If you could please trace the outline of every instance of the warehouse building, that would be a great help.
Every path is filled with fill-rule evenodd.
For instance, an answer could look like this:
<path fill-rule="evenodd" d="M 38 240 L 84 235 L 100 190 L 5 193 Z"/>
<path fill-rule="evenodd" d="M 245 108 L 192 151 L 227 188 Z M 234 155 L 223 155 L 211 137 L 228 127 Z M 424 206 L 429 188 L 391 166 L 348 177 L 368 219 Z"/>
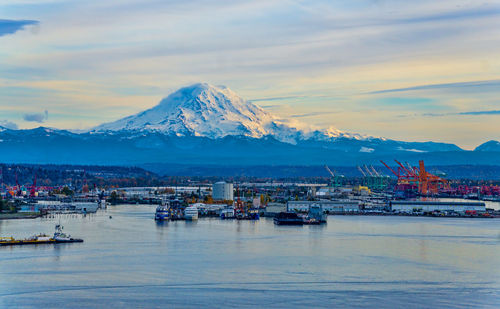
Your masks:
<path fill-rule="evenodd" d="M 464 213 L 468 211 L 484 212 L 486 210 L 485 203 L 481 202 L 460 202 L 426 201 L 390 201 L 389 205 L 392 211 L 396 211 L 408 213 L 417 212 L 431 212 L 438 211 L 442 212 L 449 211 L 453 211 L 459 213 Z"/>
<path fill-rule="evenodd" d="M 334 201 L 327 200 L 323 201 L 287 201 L 287 211 L 308 212 L 311 205 L 317 205 L 323 208 L 323 211 L 331 213 L 338 212 L 359 212 L 359 203 L 356 201 L 351 201 L 345 200 L 347 201 L 340 200 Z"/>

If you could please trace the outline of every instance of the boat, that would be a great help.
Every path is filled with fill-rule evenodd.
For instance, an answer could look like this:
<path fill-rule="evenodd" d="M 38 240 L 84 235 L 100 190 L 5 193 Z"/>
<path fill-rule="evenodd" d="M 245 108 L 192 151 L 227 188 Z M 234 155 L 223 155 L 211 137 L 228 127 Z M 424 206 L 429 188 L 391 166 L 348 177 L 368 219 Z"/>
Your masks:
<path fill-rule="evenodd" d="M 15 239 L 12 237 L 1 237 L 0 240 L 0 246 L 19 245 L 39 244 L 54 243 L 55 243 L 55 240 L 49 236 L 42 234 L 38 235 L 35 235 L 29 238 L 25 239 Z"/>
<path fill-rule="evenodd" d="M 71 237 L 71 235 L 67 234 L 66 234 L 61 230 L 63 230 L 63 226 L 59 224 L 58 223 L 55 227 L 55 232 L 53 238 L 54 239 L 56 243 L 68 243 L 79 242 L 83 242 L 83 240 L 81 239 L 76 239 Z"/>
<path fill-rule="evenodd" d="M 273 220 L 275 225 L 303 225 L 304 221 L 302 217 L 298 216 L 298 214 L 294 212 L 280 212 L 275 216 Z"/>
<path fill-rule="evenodd" d="M 155 216 L 155 220 L 160 221 L 166 221 L 170 219 L 170 209 L 168 205 L 159 205 L 156 209 Z"/>
<path fill-rule="evenodd" d="M 69 235 L 62 232 L 63 226 L 59 224 L 55 226 L 55 234 L 51 237 L 47 235 L 43 234 L 35 235 L 26 239 L 15 239 L 12 237 L 0 237 L 0 246 L 28 245 L 47 244 L 67 243 L 82 242 L 84 241 L 81 239 L 77 239 L 73 238 Z"/>
<path fill-rule="evenodd" d="M 221 212 L 220 216 L 222 220 L 229 219 L 235 219 L 235 213 L 234 208 L 230 207 L 232 208 L 225 208 L 221 210 Z"/>
<path fill-rule="evenodd" d="M 184 216 L 185 220 L 197 220 L 198 218 L 198 210 L 196 206 L 192 205 L 188 207 L 187 206 L 184 212 Z"/>

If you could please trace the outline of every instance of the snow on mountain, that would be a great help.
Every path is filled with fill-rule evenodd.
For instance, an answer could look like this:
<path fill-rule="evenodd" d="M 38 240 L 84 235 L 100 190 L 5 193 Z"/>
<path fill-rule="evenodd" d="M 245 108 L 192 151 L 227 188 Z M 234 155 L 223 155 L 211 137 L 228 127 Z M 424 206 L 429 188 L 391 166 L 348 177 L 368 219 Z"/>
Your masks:
<path fill-rule="evenodd" d="M 225 86 L 215 86 L 205 83 L 198 83 L 178 90 L 162 100 L 157 106 L 137 114 L 123 118 L 114 122 L 103 124 L 94 128 L 92 132 L 123 131 L 147 131 L 160 132 L 168 135 L 187 136 L 199 136 L 213 138 L 219 138 L 230 135 L 244 136 L 259 138 L 269 135 L 280 141 L 295 144 L 298 140 L 311 139 L 326 141 L 333 138 L 344 137 L 362 139 L 362 135 L 348 134 L 333 128 L 326 130 L 303 130 L 304 124 L 295 123 L 276 117 L 250 102 L 245 100 Z"/>
<path fill-rule="evenodd" d="M 194 84 L 194 85 L 182 88 L 162 100 L 157 106 L 137 114 L 109 123 L 98 126 L 93 130 L 98 131 L 143 130 L 154 131 L 181 136 L 189 135 L 216 138 L 223 137 L 227 135 L 243 135 L 253 137 L 261 137 L 269 133 L 266 127 L 274 120 L 273 116 L 251 103 L 244 100 L 227 87 L 221 86 L 217 87 L 204 83 Z"/>

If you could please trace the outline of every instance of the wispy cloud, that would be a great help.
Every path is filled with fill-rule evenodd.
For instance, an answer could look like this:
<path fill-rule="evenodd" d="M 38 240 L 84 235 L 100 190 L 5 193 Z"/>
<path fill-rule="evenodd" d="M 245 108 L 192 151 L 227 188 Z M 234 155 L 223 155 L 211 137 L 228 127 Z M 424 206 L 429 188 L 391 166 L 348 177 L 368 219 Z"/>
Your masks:
<path fill-rule="evenodd" d="M 281 105 L 258 105 L 262 108 L 267 109 L 275 109 L 281 107 Z"/>
<path fill-rule="evenodd" d="M 467 111 L 463 112 L 447 113 L 426 113 L 422 114 L 423 116 L 436 117 L 450 116 L 457 115 L 479 116 L 486 115 L 500 115 L 500 110 L 486 110 L 482 111 Z"/>
<path fill-rule="evenodd" d="M 299 118 L 312 117 L 321 116 L 329 114 L 334 114 L 339 112 L 333 111 L 329 111 L 331 112 L 325 111 L 327 112 L 323 111 L 324 112 L 315 112 L 300 114 L 291 115 L 290 117 L 295 118 Z"/>
<path fill-rule="evenodd" d="M 46 110 L 42 113 L 28 113 L 23 115 L 23 119 L 26 121 L 31 122 L 35 122 L 42 123 L 48 120 L 48 111 Z"/>
<path fill-rule="evenodd" d="M 296 99 L 305 98 L 308 96 L 280 96 L 282 97 L 278 97 L 260 98 L 248 100 L 251 102 L 269 101 L 274 101 L 287 100 Z"/>
<path fill-rule="evenodd" d="M 9 35 L 7 34 L 12 34 L 20 30 L 29 25 L 35 25 L 39 23 L 38 21 L 32 20 L 14 20 L 0 19 L 0 36 Z"/>
<path fill-rule="evenodd" d="M 500 87 L 500 80 L 486 80 L 482 81 L 476 81 L 462 82 L 448 83 L 434 84 L 422 85 L 411 87 L 401 88 L 387 89 L 370 92 L 366 94 L 373 94 L 392 93 L 397 92 L 416 91 L 421 90 L 444 89 L 448 89 L 467 88 L 490 87 Z"/>

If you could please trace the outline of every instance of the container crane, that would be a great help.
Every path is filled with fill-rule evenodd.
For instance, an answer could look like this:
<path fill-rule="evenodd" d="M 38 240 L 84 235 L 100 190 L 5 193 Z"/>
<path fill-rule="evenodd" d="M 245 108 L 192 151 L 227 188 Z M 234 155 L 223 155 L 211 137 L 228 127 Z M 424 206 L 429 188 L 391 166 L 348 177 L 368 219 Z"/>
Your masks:
<path fill-rule="evenodd" d="M 370 165 L 371 170 L 375 176 L 380 177 L 381 176 L 376 170 L 373 166 L 372 164 L 371 167 Z"/>
<path fill-rule="evenodd" d="M 365 163 L 364 167 L 366 171 L 369 176 L 374 177 L 374 175 L 370 170 L 366 164 Z"/>
<path fill-rule="evenodd" d="M 335 178 L 335 175 L 327 165 L 325 165 L 325 168 L 332 177 L 333 178 Z"/>
<path fill-rule="evenodd" d="M 358 165 L 357 167 L 360 172 L 363 176 L 364 177 L 368 176 L 366 174 L 360 166 Z"/>
<path fill-rule="evenodd" d="M 419 167 L 413 167 L 407 163 L 408 166 L 404 166 L 400 161 L 394 160 L 398 165 L 397 172 L 388 166 L 385 162 L 381 161 L 381 163 L 385 166 L 397 177 L 398 181 L 398 185 L 412 185 L 417 187 L 419 194 L 425 196 L 438 194 L 440 190 L 449 190 L 450 186 L 447 180 L 430 173 L 426 171 L 423 159 L 419 161 Z"/>

